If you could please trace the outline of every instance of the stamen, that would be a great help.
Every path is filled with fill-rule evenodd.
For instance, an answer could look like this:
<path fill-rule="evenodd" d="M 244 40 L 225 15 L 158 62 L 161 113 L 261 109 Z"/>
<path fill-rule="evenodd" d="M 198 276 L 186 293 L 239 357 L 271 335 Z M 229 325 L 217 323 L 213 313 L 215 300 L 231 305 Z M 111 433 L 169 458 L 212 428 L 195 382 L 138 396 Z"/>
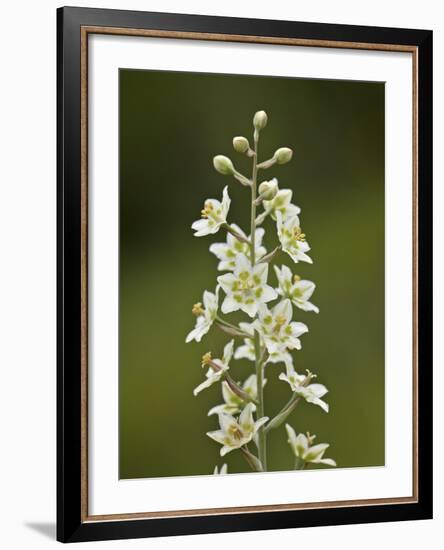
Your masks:
<path fill-rule="evenodd" d="M 296 283 L 300 281 L 301 279 L 302 278 L 298 275 L 296 273 L 293 277 L 293 282 Z"/>
<path fill-rule="evenodd" d="M 203 303 L 199 302 L 195 304 L 194 303 L 192 310 L 192 314 L 197 317 L 198 316 L 202 315 L 204 313 L 204 309 L 202 308 L 202 304 Z"/>
<path fill-rule="evenodd" d="M 242 439 L 243 435 L 242 431 L 240 429 L 237 425 L 231 425 L 229 429 L 230 433 L 237 439 L 239 440 Z"/>
<path fill-rule="evenodd" d="M 209 364 L 212 360 L 212 356 L 211 352 L 207 352 L 202 356 L 201 363 L 202 367 L 203 367 Z"/>
<path fill-rule="evenodd" d="M 306 237 L 307 236 L 303 233 L 302 232 L 300 227 L 295 227 L 294 230 L 294 237 L 296 241 L 299 241 L 304 242 Z"/>

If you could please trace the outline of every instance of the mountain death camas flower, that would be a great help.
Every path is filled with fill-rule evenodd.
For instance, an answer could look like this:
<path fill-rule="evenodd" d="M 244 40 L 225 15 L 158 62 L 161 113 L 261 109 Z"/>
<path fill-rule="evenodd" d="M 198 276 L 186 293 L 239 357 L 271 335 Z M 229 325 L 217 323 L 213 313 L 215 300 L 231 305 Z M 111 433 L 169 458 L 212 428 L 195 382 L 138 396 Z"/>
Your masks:
<path fill-rule="evenodd" d="M 295 432 L 287 420 L 294 419 L 296 406 L 316 406 L 328 413 L 330 407 L 322 398 L 329 392 L 323 384 L 313 383 L 315 375 L 308 371 L 304 376 L 295 370 L 302 347 L 301 337 L 308 338 L 308 327 L 303 316 L 319 312 L 319 308 L 311 302 L 316 287 L 315 283 L 294 273 L 285 262 L 311 264 L 310 247 L 300 222 L 301 209 L 293 201 L 293 188 L 280 188 L 275 176 L 258 182 L 258 173 L 292 161 L 293 151 L 288 147 L 279 147 L 271 158 L 258 160 L 258 145 L 261 134 L 267 126 L 268 116 L 264 110 L 254 113 L 252 142 L 243 136 L 235 136 L 232 141 L 234 151 L 252 162 L 250 177 L 239 172 L 231 159 L 223 155 L 214 155 L 213 164 L 217 174 L 232 177 L 234 185 L 241 185 L 249 191 L 248 207 L 241 219 L 250 221 L 248 228 L 228 220 L 231 202 L 227 185 L 222 190 L 222 200 L 208 199 L 204 201 L 200 219 L 191 224 L 195 237 L 212 236 L 221 230 L 226 232 L 225 241 L 209 243 L 209 250 L 218 259 L 217 270 L 226 272 L 218 276 L 215 292 L 204 290 L 201 301 L 191 307 L 196 326 L 186 335 L 186 342 L 199 342 L 215 327 L 232 338 L 224 347 L 222 358 L 214 358 L 211 350 L 204 352 L 200 363 L 206 370 L 205 379 L 192 390 L 196 397 L 206 388 L 209 394 L 216 391 L 210 387 L 218 384 L 219 390 L 214 395 L 222 393 L 223 403 L 212 406 L 208 412 L 208 425 L 218 419 L 219 429 L 207 431 L 207 436 L 219 445 L 220 457 L 235 452 L 240 453 L 254 472 L 273 470 L 273 456 L 267 456 L 267 434 L 285 425 L 289 444 L 293 456 L 289 455 L 288 469 L 302 470 L 314 465 L 336 466 L 335 460 L 323 457 L 329 444 L 314 444 L 314 436 Z M 266 385 L 265 366 L 268 379 L 275 377 L 286 383 L 289 395 L 276 415 L 270 418 L 266 415 L 266 394 L 273 402 L 272 410 L 276 410 L 274 383 Z M 213 475 L 228 475 L 228 463 L 214 467 Z M 243 374 L 240 378 L 235 374 L 238 361 L 243 365 Z M 269 223 L 271 231 L 266 240 L 265 222 Z M 196 271 L 196 279 L 206 277 L 205 272 Z M 268 254 L 263 243 L 271 246 Z M 269 281 L 270 272 L 276 280 Z M 234 313 L 234 322 L 229 316 Z"/>

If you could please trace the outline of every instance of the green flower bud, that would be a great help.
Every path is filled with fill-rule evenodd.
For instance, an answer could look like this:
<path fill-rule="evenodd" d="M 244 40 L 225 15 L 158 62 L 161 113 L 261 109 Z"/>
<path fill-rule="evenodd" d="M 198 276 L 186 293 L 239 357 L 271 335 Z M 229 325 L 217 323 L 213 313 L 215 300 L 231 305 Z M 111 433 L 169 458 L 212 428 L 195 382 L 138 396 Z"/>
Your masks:
<path fill-rule="evenodd" d="M 274 198 L 278 191 L 278 184 L 276 178 L 271 179 L 273 180 L 267 181 L 263 181 L 259 186 L 258 190 L 261 197 L 266 200 L 270 200 Z"/>
<path fill-rule="evenodd" d="M 238 136 L 233 138 L 233 146 L 234 150 L 240 153 L 244 153 L 248 151 L 249 149 L 249 144 L 248 139 L 242 136 Z"/>
<path fill-rule="evenodd" d="M 290 161 L 293 155 L 293 151 L 289 148 L 285 147 L 281 148 L 279 148 L 274 154 L 273 158 L 275 159 L 278 164 L 284 164 Z"/>
<path fill-rule="evenodd" d="M 233 175 L 235 171 L 232 161 L 227 157 L 222 155 L 218 155 L 213 158 L 213 163 L 215 170 L 224 175 Z"/>
<path fill-rule="evenodd" d="M 267 115 L 265 111 L 259 111 L 255 113 L 253 120 L 253 124 L 255 129 L 257 130 L 261 130 L 266 127 L 268 119 Z"/>

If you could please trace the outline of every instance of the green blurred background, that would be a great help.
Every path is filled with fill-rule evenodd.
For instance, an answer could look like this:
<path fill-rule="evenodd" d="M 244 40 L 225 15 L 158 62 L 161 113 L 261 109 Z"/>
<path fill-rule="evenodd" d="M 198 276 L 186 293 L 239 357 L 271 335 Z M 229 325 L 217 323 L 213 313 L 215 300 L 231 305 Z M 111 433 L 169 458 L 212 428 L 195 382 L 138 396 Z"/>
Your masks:
<path fill-rule="evenodd" d="M 312 248 L 313 265 L 299 263 L 293 270 L 318 284 L 312 302 L 320 307 L 320 315 L 296 310 L 296 319 L 309 324 L 310 332 L 302 337 L 303 350 L 295 353 L 295 366 L 301 372 L 310 368 L 328 388 L 329 415 L 316 406 L 301 403 L 290 418 L 295 430 L 317 434 L 317 442 L 330 442 L 328 453 L 342 468 L 384 465 L 384 83 L 246 76 L 120 70 L 120 427 L 120 478 L 133 478 L 211 474 L 215 465 L 226 461 L 230 472 L 250 471 L 238 451 L 220 459 L 220 446 L 204 434 L 218 428 L 217 416 L 207 417 L 208 408 L 223 402 L 218 384 L 193 397 L 192 390 L 204 379 L 199 358 L 209 349 L 218 358 L 228 337 L 215 329 L 199 343 L 185 344 L 185 337 L 194 325 L 191 304 L 201 300 L 203 290 L 215 288 L 217 259 L 207 251 L 210 243 L 226 240 L 224 233 L 197 239 L 189 226 L 198 218 L 205 198 L 221 198 L 223 186 L 228 184 L 232 202 L 229 219 L 249 231 L 249 191 L 244 187 L 214 171 L 211 158 L 218 153 L 231 156 L 239 170 L 249 174 L 251 161 L 233 151 L 230 143 L 234 135 L 251 137 L 253 112 L 264 108 L 270 120 L 260 139 L 260 159 L 271 157 L 276 148 L 287 145 L 295 151 L 292 163 L 263 172 L 266 180 L 276 175 L 282 188 L 294 189 L 293 201 L 302 208 L 302 227 Z M 277 379 L 284 365 L 267 366 L 266 415 L 273 416 L 290 397 L 290 387 Z M 270 470 L 290 470 L 293 462 L 284 427 L 270 433 L 268 447 Z M 242 380 L 254 371 L 251 361 L 232 361 L 233 378 Z M 266 222 L 268 250 L 275 246 L 274 224 Z M 277 262 L 292 265 L 287 255 L 281 254 Z"/>

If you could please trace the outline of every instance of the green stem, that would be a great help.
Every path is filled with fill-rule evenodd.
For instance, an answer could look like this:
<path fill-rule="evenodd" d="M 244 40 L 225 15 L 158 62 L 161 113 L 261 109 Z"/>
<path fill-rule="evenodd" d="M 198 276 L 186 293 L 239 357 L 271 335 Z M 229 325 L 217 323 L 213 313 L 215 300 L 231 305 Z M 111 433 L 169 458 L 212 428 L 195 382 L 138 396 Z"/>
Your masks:
<path fill-rule="evenodd" d="M 257 406 L 258 402 L 253 398 L 237 384 L 234 381 L 228 373 L 225 374 L 225 379 L 229 386 L 236 395 L 237 395 L 246 402 L 250 402 L 256 404 Z"/>
<path fill-rule="evenodd" d="M 295 394 L 290 400 L 276 416 L 269 422 L 265 428 L 265 433 L 267 433 L 272 429 L 279 427 L 288 417 L 291 414 L 298 404 L 301 398 Z"/>
<path fill-rule="evenodd" d="M 216 321 L 228 327 L 229 327 L 239 333 L 239 335 L 245 336 L 246 338 L 251 337 L 249 334 L 245 333 L 237 326 L 223 319 L 218 315 L 216 317 Z"/>
<path fill-rule="evenodd" d="M 241 452 L 242 452 L 244 457 L 252 469 L 252 470 L 257 471 L 259 472 L 264 471 L 261 461 L 254 455 L 250 452 L 246 446 L 240 448 Z"/>
<path fill-rule="evenodd" d="M 251 260 L 251 264 L 254 268 L 256 262 L 255 251 L 256 210 L 257 188 L 257 170 L 258 148 L 258 131 L 254 132 L 254 149 L 252 173 L 251 184 L 251 226 L 250 230 L 251 248 L 250 252 Z M 254 334 L 255 364 L 258 393 L 257 418 L 261 418 L 265 415 L 264 404 L 263 381 L 263 364 L 260 355 L 261 355 L 259 334 L 255 329 Z M 258 446 L 259 460 L 261 463 L 264 471 L 267 471 L 266 442 L 266 437 L 263 425 L 259 430 L 258 435 Z"/>
<path fill-rule="evenodd" d="M 226 222 L 222 224 L 222 227 L 226 229 L 225 230 L 233 235 L 236 239 L 249 245 L 250 246 L 252 246 L 252 243 L 248 239 L 244 237 L 235 230 Z"/>

